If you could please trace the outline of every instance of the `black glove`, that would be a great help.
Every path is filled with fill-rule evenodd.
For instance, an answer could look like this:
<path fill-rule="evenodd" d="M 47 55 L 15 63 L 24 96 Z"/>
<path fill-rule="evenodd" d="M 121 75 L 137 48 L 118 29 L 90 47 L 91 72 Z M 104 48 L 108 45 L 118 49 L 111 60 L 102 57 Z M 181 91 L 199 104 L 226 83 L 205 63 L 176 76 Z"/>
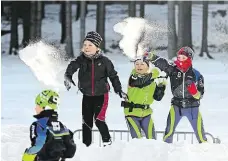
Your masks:
<path fill-rule="evenodd" d="M 122 91 L 116 93 L 120 94 L 119 95 L 121 99 L 122 98 L 126 100 L 128 100 L 128 98 L 127 94 Z"/>
<path fill-rule="evenodd" d="M 68 91 L 69 91 L 70 87 L 71 89 L 71 85 L 72 83 L 75 87 L 76 86 L 72 78 L 72 76 L 69 76 L 65 75 L 64 78 L 65 78 L 64 83 L 65 86 Z"/>

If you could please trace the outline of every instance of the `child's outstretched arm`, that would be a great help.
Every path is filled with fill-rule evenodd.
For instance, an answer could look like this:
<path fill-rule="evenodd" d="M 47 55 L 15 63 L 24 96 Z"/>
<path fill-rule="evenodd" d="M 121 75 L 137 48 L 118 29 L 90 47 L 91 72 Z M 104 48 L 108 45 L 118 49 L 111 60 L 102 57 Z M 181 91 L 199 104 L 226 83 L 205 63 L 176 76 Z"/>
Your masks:
<path fill-rule="evenodd" d="M 152 52 L 148 53 L 147 52 L 145 56 L 144 54 L 144 59 L 151 61 L 152 63 L 153 64 L 162 71 L 164 71 L 168 76 L 171 75 L 172 72 L 174 68 L 173 64 L 169 63 L 168 60 L 165 59 L 157 55 L 156 55 Z"/>
<path fill-rule="evenodd" d="M 37 154 L 42 148 L 45 143 L 46 137 L 46 131 L 39 126 L 38 126 L 36 122 L 34 123 L 30 126 L 30 133 L 31 147 L 27 149 L 26 149 L 23 155 L 22 161 L 35 161 L 36 156 Z"/>
<path fill-rule="evenodd" d="M 66 70 L 65 75 L 70 76 L 72 76 L 77 70 L 80 66 L 80 59 L 79 61 L 80 57 L 81 56 L 78 57 L 74 60 L 71 61 L 69 65 L 68 65 Z"/>
<path fill-rule="evenodd" d="M 80 66 L 80 61 L 78 56 L 75 60 L 71 61 L 69 65 L 67 67 L 66 71 L 64 75 L 65 81 L 64 79 L 64 84 L 66 87 L 68 91 L 71 87 L 71 82 L 75 87 L 75 83 L 72 78 L 73 74 L 77 71 Z"/>
<path fill-rule="evenodd" d="M 149 74 L 143 77 L 138 77 L 137 75 L 131 74 L 130 78 L 129 79 L 129 86 L 131 87 L 135 87 L 142 88 L 149 85 L 153 81 L 152 74 L 152 73 Z"/>

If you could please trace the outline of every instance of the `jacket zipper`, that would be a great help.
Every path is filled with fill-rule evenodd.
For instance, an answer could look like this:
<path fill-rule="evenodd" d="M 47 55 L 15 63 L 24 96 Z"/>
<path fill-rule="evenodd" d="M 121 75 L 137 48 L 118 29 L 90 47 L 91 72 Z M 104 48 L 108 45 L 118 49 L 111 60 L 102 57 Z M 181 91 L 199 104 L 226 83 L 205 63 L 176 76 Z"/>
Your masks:
<path fill-rule="evenodd" d="M 185 73 L 183 73 L 183 100 L 185 97 L 184 93 L 185 89 L 184 91 L 185 85 Z"/>
<path fill-rule="evenodd" d="M 92 90 L 91 88 L 92 92 L 92 96 L 94 96 L 94 60 L 92 58 L 92 69 L 91 82 Z"/>
<path fill-rule="evenodd" d="M 184 102 L 185 94 L 185 73 L 183 73 L 183 92 L 182 90 L 183 94 L 182 92 L 183 97 L 182 106 L 185 107 L 185 100 Z M 181 116 L 181 110 L 179 108 L 180 112 L 179 110 Z"/>

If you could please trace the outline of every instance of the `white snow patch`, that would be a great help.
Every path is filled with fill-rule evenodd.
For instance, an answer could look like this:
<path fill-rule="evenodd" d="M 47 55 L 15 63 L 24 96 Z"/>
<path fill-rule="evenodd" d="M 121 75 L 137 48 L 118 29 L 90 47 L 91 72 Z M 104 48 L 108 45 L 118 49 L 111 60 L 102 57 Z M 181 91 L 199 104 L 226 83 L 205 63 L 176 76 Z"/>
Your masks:
<path fill-rule="evenodd" d="M 132 59 L 136 57 L 136 56 L 140 56 L 142 55 L 145 48 L 150 48 L 154 50 L 159 46 L 163 46 L 164 40 L 168 38 L 167 37 L 168 30 L 167 26 L 157 22 L 149 22 L 148 20 L 141 18 L 132 17 L 128 17 L 114 25 L 113 28 L 115 32 L 120 34 L 123 36 L 119 44 L 120 47 L 127 56 Z"/>
<path fill-rule="evenodd" d="M 63 83 L 63 73 L 66 69 L 68 61 L 66 61 L 65 55 L 64 51 L 62 51 L 53 46 L 48 44 L 41 41 L 38 42 L 34 43 L 33 43 L 29 45 L 23 49 L 19 51 L 19 55 L 21 60 L 31 69 L 38 80 L 48 86 L 58 88 L 62 87 Z"/>
<path fill-rule="evenodd" d="M 73 158 L 68 160 L 77 161 L 140 161 L 179 161 L 205 161 L 228 161 L 228 144 L 212 144 L 208 143 L 200 144 L 188 144 L 184 142 L 180 142 L 172 144 L 168 144 L 162 141 L 151 140 L 143 139 L 134 139 L 129 142 L 123 141 L 118 141 L 114 142 L 111 146 L 105 147 L 99 147 L 93 143 L 90 147 L 85 147 L 80 140 L 75 140 L 77 144 L 77 150 L 76 154 Z M 2 161 L 15 161 L 20 160 L 25 149 L 25 148 L 29 147 L 29 129 L 23 126 L 15 125 L 11 125 L 9 126 L 3 126 L 1 135 L 2 139 Z"/>

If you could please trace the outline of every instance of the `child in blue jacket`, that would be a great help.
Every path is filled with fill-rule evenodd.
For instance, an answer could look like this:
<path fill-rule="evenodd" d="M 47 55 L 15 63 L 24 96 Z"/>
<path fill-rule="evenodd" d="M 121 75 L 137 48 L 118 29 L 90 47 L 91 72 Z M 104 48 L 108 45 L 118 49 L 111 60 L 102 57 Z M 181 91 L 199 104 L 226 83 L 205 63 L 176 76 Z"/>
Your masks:
<path fill-rule="evenodd" d="M 56 111 L 58 107 L 59 103 L 59 95 L 55 91 L 49 90 L 45 90 L 37 96 L 35 101 L 36 105 L 35 110 L 37 114 L 33 116 L 38 120 L 33 122 L 30 128 L 30 133 L 31 147 L 26 149 L 23 155 L 22 161 L 59 161 L 60 159 L 63 161 L 67 158 L 72 158 L 76 151 L 76 146 L 73 139 L 73 133 L 68 129 L 64 126 L 62 122 L 58 121 L 58 115 Z"/>

